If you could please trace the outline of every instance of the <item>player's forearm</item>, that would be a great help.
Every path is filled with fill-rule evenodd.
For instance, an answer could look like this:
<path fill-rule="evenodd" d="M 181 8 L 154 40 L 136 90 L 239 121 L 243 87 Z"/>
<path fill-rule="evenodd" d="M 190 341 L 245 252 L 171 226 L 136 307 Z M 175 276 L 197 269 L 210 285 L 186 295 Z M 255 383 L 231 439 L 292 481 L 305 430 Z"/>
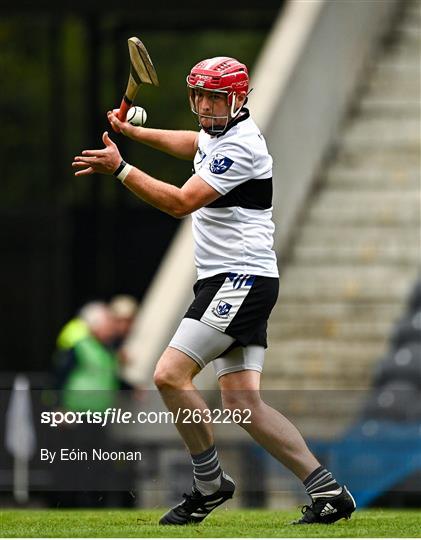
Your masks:
<path fill-rule="evenodd" d="M 129 173 L 124 180 L 124 185 L 134 193 L 138 197 L 149 204 L 163 211 L 176 218 L 180 218 L 186 215 L 183 195 L 180 188 L 154 178 L 133 166 Z"/>
<path fill-rule="evenodd" d="M 139 127 L 132 126 L 128 129 L 125 129 L 125 134 L 132 139 L 136 141 L 147 145 L 181 159 L 192 160 L 197 150 L 197 145 L 198 133 L 191 131 L 167 130 Z"/>

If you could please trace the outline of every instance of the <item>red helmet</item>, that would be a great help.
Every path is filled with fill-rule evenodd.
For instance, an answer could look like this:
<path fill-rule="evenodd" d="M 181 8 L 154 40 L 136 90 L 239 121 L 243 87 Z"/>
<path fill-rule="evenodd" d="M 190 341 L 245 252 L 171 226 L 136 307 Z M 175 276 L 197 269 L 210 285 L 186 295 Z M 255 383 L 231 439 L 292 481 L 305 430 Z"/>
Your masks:
<path fill-rule="evenodd" d="M 187 83 L 189 87 L 195 87 L 202 88 L 207 90 L 226 91 L 229 97 L 229 104 L 231 105 L 232 96 L 233 92 L 248 92 L 249 80 L 247 67 L 234 58 L 226 57 L 216 57 L 201 61 L 192 68 L 187 78 Z"/>
<path fill-rule="evenodd" d="M 241 106 L 237 107 L 236 96 L 240 93 L 248 94 L 249 80 L 248 71 L 246 66 L 235 59 L 230 57 L 217 57 L 201 61 L 194 66 L 187 77 L 187 84 L 189 88 L 189 97 L 192 110 L 194 114 L 198 114 L 195 104 L 195 90 L 203 90 L 213 92 L 220 92 L 227 95 L 227 102 L 230 107 L 231 118 L 235 117 L 241 111 Z M 224 130 L 229 120 L 228 116 L 221 117 L 215 116 L 210 116 L 215 121 L 215 125 L 210 129 L 205 130 L 212 134 L 219 133 Z M 220 126 L 222 120 L 224 125 Z"/>

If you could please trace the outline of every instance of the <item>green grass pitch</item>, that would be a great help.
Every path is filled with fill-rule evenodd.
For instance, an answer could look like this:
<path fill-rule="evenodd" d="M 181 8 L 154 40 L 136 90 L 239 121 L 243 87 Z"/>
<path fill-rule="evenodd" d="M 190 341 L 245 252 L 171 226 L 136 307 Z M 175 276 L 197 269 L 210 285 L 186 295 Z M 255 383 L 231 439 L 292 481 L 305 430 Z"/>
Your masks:
<path fill-rule="evenodd" d="M 344 520 L 329 526 L 315 525 L 298 527 L 289 525 L 290 521 L 298 516 L 297 511 L 248 510 L 219 510 L 207 518 L 202 524 L 179 527 L 156 525 L 162 511 L 129 510 L 56 510 L 0 510 L 0 537 L 124 537 L 190 537 L 195 538 L 206 537 L 336 537 L 419 537 L 421 532 L 421 513 L 416 511 L 382 510 L 357 511 L 349 521 Z"/>

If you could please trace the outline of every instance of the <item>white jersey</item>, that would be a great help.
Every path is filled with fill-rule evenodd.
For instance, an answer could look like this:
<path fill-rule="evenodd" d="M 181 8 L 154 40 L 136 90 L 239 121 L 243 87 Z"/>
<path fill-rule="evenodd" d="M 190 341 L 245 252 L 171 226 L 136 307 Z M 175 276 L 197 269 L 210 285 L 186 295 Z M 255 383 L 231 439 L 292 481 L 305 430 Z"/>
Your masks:
<path fill-rule="evenodd" d="M 195 261 L 199 280 L 224 272 L 231 272 L 272 277 L 278 277 L 277 261 L 273 246 L 274 224 L 272 220 L 272 159 L 268 152 L 265 140 L 246 109 L 243 113 L 224 134 L 212 137 L 203 130 L 199 132 L 198 149 L 194 159 L 194 172 L 221 194 L 220 198 L 192 214 L 195 249 Z"/>

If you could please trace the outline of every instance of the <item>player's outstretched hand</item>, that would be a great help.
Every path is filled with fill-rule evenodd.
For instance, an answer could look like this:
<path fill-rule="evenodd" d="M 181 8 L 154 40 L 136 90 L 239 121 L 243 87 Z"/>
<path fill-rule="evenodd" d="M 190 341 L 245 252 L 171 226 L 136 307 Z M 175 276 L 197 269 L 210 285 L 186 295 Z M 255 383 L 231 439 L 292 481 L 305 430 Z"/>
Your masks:
<path fill-rule="evenodd" d="M 81 155 L 75 157 L 71 167 L 78 169 L 75 173 L 75 176 L 89 175 L 95 173 L 112 175 L 117 170 L 122 160 L 120 153 L 116 144 L 108 137 L 108 132 L 104 132 L 102 138 L 105 148 L 96 150 L 86 150 L 82 151 Z"/>

